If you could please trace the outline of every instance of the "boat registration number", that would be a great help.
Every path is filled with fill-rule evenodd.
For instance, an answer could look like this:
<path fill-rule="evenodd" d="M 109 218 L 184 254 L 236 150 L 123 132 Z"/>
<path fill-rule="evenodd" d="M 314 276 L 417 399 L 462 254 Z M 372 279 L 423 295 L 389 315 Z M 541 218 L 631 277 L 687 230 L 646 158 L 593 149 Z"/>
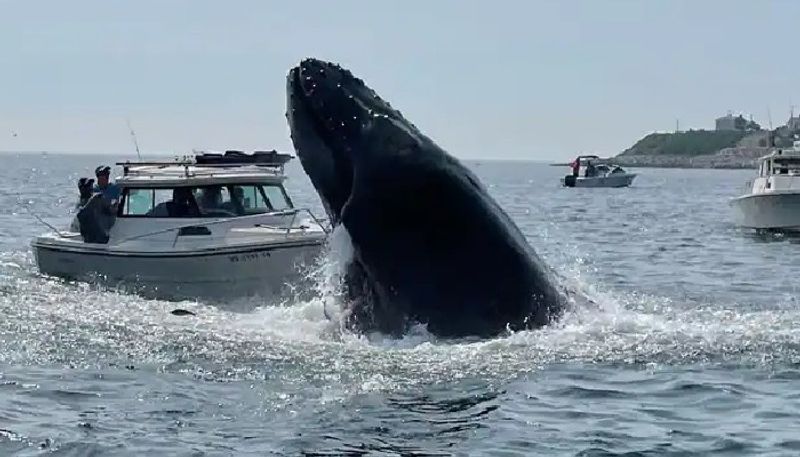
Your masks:
<path fill-rule="evenodd" d="M 270 257 L 270 253 L 267 251 L 263 251 L 261 252 L 241 254 L 236 254 L 228 256 L 230 262 L 232 263 L 253 261 L 262 258 L 266 258 Z"/>

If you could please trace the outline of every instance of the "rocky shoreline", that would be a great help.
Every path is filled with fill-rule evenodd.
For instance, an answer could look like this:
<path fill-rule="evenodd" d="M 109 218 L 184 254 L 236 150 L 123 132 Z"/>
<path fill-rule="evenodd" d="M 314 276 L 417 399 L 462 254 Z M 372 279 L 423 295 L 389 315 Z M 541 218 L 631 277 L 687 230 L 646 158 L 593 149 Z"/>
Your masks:
<path fill-rule="evenodd" d="M 734 147 L 723 149 L 713 154 L 699 155 L 695 156 L 659 154 L 623 154 L 607 159 L 601 159 L 603 162 L 631 168 L 700 168 L 723 169 L 752 169 L 757 168 L 757 159 L 769 153 L 771 148 L 761 147 Z M 570 166 L 566 163 L 552 165 L 556 166 Z"/>
<path fill-rule="evenodd" d="M 770 149 L 765 147 L 752 148 L 734 147 L 723 149 L 713 154 L 695 156 L 677 155 L 621 155 L 608 159 L 608 162 L 621 166 L 632 167 L 683 168 L 705 168 L 728 169 L 752 169 L 757 168 L 757 159 L 769 153 Z"/>

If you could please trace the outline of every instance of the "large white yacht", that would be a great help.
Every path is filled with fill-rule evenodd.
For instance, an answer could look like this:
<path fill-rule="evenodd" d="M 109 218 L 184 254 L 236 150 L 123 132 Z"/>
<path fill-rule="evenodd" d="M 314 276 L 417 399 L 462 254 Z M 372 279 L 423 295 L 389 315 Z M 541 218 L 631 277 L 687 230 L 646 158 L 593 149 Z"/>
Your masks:
<path fill-rule="evenodd" d="M 236 151 L 228 151 L 224 154 L 205 153 L 189 158 L 164 161 L 118 163 L 124 173 L 115 180 L 122 193 L 117 204 L 102 206 L 101 194 L 96 194 L 82 207 L 71 230 L 57 230 L 35 238 L 32 245 L 38 267 L 43 274 L 79 280 L 98 279 L 161 298 L 239 297 L 245 295 L 273 296 L 287 290 L 302 276 L 300 265 L 312 262 L 320 253 L 329 230 L 324 221 L 316 218 L 309 210 L 295 208 L 284 187 L 284 165 L 292 156 L 271 151 L 246 154 Z"/>
<path fill-rule="evenodd" d="M 795 141 L 792 149 L 777 149 L 758 160 L 758 176 L 746 184 L 747 190 L 745 194 L 731 200 L 731 204 L 735 212 L 736 223 L 743 227 L 763 230 L 800 231 L 800 141 Z"/>

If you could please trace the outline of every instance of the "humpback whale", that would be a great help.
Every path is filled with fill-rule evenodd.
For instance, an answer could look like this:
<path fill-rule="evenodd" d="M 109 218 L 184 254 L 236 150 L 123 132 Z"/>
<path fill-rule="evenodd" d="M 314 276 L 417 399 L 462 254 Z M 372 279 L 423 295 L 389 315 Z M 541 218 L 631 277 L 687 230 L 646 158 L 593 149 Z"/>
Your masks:
<path fill-rule="evenodd" d="M 397 336 L 414 323 L 426 324 L 429 332 L 439 337 L 494 336 L 502 332 L 542 327 L 558 317 L 565 307 L 567 294 L 557 282 L 554 273 L 542 262 L 513 221 L 490 195 L 475 174 L 441 148 L 350 71 L 332 63 L 308 57 L 288 72 L 287 83 L 287 118 L 294 148 L 333 225 L 346 228 L 354 252 L 344 277 L 347 327 L 360 332 L 376 331 Z"/>

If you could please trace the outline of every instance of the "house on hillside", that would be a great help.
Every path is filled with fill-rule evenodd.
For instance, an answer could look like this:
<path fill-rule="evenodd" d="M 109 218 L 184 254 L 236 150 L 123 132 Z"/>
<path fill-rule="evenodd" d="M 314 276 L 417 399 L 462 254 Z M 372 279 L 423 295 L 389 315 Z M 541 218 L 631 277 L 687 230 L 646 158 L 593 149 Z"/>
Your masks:
<path fill-rule="evenodd" d="M 761 130 L 760 125 L 751 120 L 745 119 L 742 115 L 734 116 L 729 112 L 727 115 L 716 119 L 715 124 L 715 130 L 720 131 L 756 131 Z"/>

